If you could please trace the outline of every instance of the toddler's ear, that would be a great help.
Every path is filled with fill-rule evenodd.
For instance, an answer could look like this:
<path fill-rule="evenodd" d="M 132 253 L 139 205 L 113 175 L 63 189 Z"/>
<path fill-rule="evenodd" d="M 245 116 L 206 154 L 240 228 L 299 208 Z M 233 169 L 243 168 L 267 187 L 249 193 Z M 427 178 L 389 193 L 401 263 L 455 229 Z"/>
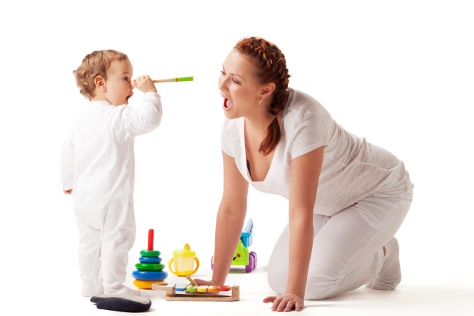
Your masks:
<path fill-rule="evenodd" d="M 96 76 L 94 80 L 95 86 L 97 89 L 103 92 L 106 92 L 106 82 L 104 78 L 103 77 L 99 75 L 100 76 Z"/>

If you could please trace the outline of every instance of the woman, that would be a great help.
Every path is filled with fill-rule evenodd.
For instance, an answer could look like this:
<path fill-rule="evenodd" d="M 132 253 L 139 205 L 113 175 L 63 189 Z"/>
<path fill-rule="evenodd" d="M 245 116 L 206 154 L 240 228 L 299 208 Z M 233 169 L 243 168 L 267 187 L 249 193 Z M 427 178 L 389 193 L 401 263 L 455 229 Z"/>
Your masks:
<path fill-rule="evenodd" d="M 222 130 L 222 145 L 224 169 L 224 192 L 217 216 L 213 276 L 212 281 L 196 280 L 201 285 L 221 285 L 225 282 L 240 235 L 246 213 L 248 182 L 259 191 L 281 195 L 289 200 L 289 222 L 277 241 L 267 267 L 269 286 L 280 295 L 265 298 L 263 302 L 273 302 L 272 311 L 302 310 L 304 299 L 326 299 L 357 288 L 364 284 L 373 289 L 394 290 L 401 280 L 397 241 L 394 237 L 409 209 L 413 195 L 413 188 L 403 163 L 392 154 L 348 132 L 335 122 L 325 108 L 309 95 L 288 87 L 289 76 L 284 56 L 277 46 L 261 38 L 252 37 L 240 40 L 224 61 L 222 73 L 219 79 L 219 88 L 224 99 L 223 106 L 226 118 Z"/>

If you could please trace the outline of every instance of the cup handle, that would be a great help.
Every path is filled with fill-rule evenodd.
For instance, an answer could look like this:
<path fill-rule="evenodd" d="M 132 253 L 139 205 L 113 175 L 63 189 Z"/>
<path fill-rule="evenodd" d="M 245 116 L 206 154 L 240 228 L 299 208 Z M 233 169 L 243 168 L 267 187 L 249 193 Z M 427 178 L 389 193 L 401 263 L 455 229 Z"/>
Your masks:
<path fill-rule="evenodd" d="M 196 260 L 197 266 L 193 272 L 191 273 L 193 274 L 198 270 L 200 263 L 198 258 L 196 257 L 194 258 L 195 262 Z"/>
<path fill-rule="evenodd" d="M 172 270 L 171 265 L 174 260 L 174 258 L 170 258 L 169 262 L 168 263 L 168 267 L 171 272 L 176 275 L 177 275 L 175 271 Z"/>

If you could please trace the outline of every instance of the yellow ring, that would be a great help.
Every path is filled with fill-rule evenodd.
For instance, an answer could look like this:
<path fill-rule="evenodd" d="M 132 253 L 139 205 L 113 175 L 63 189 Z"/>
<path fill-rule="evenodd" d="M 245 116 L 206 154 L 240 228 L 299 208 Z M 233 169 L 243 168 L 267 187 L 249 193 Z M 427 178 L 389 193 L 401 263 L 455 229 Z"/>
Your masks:
<path fill-rule="evenodd" d="M 150 289 L 152 288 L 152 284 L 157 283 L 162 283 L 165 281 L 163 280 L 152 280 L 154 281 L 141 280 L 135 279 L 133 282 L 133 283 L 137 288 L 146 289 Z"/>

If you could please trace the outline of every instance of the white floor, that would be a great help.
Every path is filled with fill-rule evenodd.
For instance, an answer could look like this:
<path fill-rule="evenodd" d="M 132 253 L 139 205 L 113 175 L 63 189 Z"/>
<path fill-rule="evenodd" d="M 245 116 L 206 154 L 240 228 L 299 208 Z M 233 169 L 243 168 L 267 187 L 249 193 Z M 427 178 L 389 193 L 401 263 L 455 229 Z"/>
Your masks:
<path fill-rule="evenodd" d="M 320 301 L 306 301 L 304 310 L 299 314 L 304 315 L 349 315 L 353 316 L 362 315 L 366 316 L 375 315 L 445 315 L 474 315 L 474 279 L 453 278 L 441 280 L 422 280 L 410 279 L 402 281 L 396 291 L 379 291 L 362 287 L 334 298 Z M 164 292 L 156 291 L 142 291 L 142 295 L 149 297 L 152 301 L 151 309 L 146 313 L 153 313 L 159 315 L 236 315 L 240 316 L 253 315 L 274 315 L 271 309 L 271 304 L 262 304 L 262 298 L 275 293 L 267 286 L 265 265 L 260 265 L 256 270 L 249 274 L 237 272 L 233 272 L 229 275 L 226 283 L 230 285 L 237 284 L 241 286 L 241 300 L 237 302 L 167 302 L 164 298 Z M 86 298 L 81 297 L 79 293 L 70 288 L 66 291 L 59 291 L 41 303 L 48 305 L 43 307 L 36 306 L 42 310 L 48 310 L 48 315 L 111 315 L 117 312 L 99 310 Z M 201 267 L 194 278 L 205 278 L 211 275 L 210 267 Z M 31 314 L 26 312 L 35 306 L 30 304 L 25 304 L 20 315 Z M 173 276 L 168 277 L 168 281 L 183 283 L 184 279 Z M 131 277 L 126 284 L 133 286 Z"/>

